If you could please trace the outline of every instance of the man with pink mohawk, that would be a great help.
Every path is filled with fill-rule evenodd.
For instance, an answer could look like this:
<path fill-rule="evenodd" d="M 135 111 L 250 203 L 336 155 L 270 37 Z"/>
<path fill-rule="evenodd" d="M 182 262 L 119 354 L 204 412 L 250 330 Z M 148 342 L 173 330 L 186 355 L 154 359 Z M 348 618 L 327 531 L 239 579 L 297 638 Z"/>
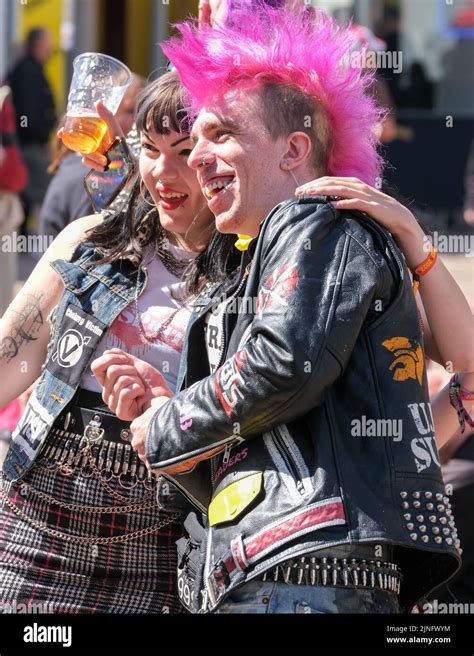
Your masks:
<path fill-rule="evenodd" d="M 240 269 L 222 285 L 207 288 L 188 327 L 181 379 L 175 397 L 155 399 L 154 406 L 132 424 L 133 445 L 152 468 L 183 490 L 195 508 L 206 516 L 202 543 L 203 567 L 187 566 L 198 542 L 195 520 L 186 522 L 191 541 L 180 558 L 179 581 L 182 601 L 192 610 L 228 613 L 383 613 L 404 611 L 454 573 L 459 566 L 459 543 L 440 471 L 428 394 L 421 333 L 408 271 L 392 236 L 363 213 L 336 209 L 329 196 L 294 196 L 295 188 L 319 176 L 350 176 L 374 185 L 382 172 L 374 132 L 381 114 L 366 90 L 371 77 L 350 66 L 351 34 L 322 14 L 261 8 L 236 25 L 198 29 L 188 22 L 180 26 L 181 38 L 171 39 L 163 48 L 179 73 L 197 116 L 192 131 L 195 144 L 188 163 L 195 169 L 220 233 L 239 233 L 238 247 L 243 251 Z M 331 195 L 338 196 L 338 180 L 330 183 Z"/>

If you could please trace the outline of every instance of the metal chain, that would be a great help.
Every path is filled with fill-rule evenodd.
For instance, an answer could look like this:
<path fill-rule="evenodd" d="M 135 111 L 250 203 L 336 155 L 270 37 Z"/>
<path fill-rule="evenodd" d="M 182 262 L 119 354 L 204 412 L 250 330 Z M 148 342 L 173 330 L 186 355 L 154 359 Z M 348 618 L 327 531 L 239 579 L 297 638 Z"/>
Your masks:
<path fill-rule="evenodd" d="M 149 509 L 156 505 L 156 501 L 154 500 L 147 503 L 134 503 L 127 506 L 86 506 L 64 502 L 59 502 L 53 497 L 32 487 L 28 484 L 24 483 L 21 485 L 20 492 L 21 496 L 26 496 L 21 492 L 21 488 L 27 488 L 29 493 L 30 493 L 42 500 L 65 509 L 73 511 L 83 511 L 98 514 L 123 513 L 137 511 L 137 512 Z"/>
<path fill-rule="evenodd" d="M 73 473 L 78 472 L 80 476 L 84 476 L 83 467 L 81 468 L 75 467 L 64 462 L 60 462 L 56 461 L 51 463 L 47 458 L 38 458 L 38 467 L 48 472 L 54 472 L 55 476 L 58 472 L 65 476 L 69 476 Z M 99 470 L 99 474 L 101 477 L 99 482 L 105 484 L 110 480 L 114 479 L 115 480 L 119 479 L 121 475 L 117 474 L 110 470 L 105 471 L 109 471 L 111 478 L 104 481 L 101 475 L 103 470 Z M 145 479 L 137 479 L 142 485 L 145 481 Z M 93 464 L 88 459 L 89 465 L 92 470 Z M 150 493 L 151 488 L 143 487 Z M 75 457 L 78 457 L 83 451 L 77 453 Z M 114 494 L 113 490 L 109 489 L 110 494 Z M 150 497 L 153 495 L 149 493 L 146 498 Z M 129 497 L 122 497 L 126 500 L 129 500 Z M 91 476 L 85 476 L 86 480 Z M 124 489 L 133 489 L 132 487 Z M 118 495 L 116 496 L 120 497 L 123 495 Z"/>
<path fill-rule="evenodd" d="M 86 440 L 86 444 L 81 451 L 85 453 L 88 459 L 89 465 L 95 474 L 98 481 L 101 486 L 105 489 L 116 499 L 121 502 L 125 501 L 129 501 L 129 497 L 127 497 L 118 493 L 101 477 L 100 472 L 93 459 L 92 451 L 90 442 L 88 436 L 83 436 Z M 153 491 L 150 491 L 149 497 L 154 497 Z"/>
<path fill-rule="evenodd" d="M 100 537 L 82 538 L 77 536 L 67 535 L 59 531 L 50 528 L 28 516 L 13 503 L 4 491 L 2 486 L 0 489 L 0 494 L 9 508 L 25 521 L 41 532 L 43 532 L 51 536 L 68 542 L 85 545 L 106 544 L 111 544 L 127 542 L 152 534 L 176 520 L 180 517 L 182 513 L 177 512 L 155 525 L 129 533 L 123 535 L 108 537 Z"/>
<path fill-rule="evenodd" d="M 121 503 L 130 502 L 130 497 L 118 493 L 105 481 L 101 475 L 101 472 L 95 464 L 91 446 L 89 438 L 84 435 L 80 437 L 86 441 L 86 445 L 78 451 L 74 457 L 74 460 L 78 462 L 85 456 L 87 457 L 87 461 L 90 468 L 95 475 L 98 482 L 108 493 Z M 65 462 L 55 462 L 52 466 L 45 463 L 44 466 L 47 471 L 55 471 L 54 476 L 59 472 L 64 476 L 64 467 L 67 466 Z M 145 496 L 144 501 L 154 498 L 154 493 L 153 489 L 150 489 L 148 494 Z M 71 472 L 77 470 L 81 474 L 84 468 L 71 468 Z M 119 477 L 112 474 L 112 478 L 119 478 Z M 37 492 L 30 486 L 29 486 L 32 491 Z M 54 502 L 60 506 L 61 504 Z"/>

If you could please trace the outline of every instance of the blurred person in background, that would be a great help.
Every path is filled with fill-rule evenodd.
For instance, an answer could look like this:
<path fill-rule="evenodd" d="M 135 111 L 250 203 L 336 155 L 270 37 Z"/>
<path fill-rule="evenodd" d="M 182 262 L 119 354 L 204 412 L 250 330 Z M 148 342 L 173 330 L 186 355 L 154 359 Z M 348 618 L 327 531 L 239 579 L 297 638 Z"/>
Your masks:
<path fill-rule="evenodd" d="M 21 156 L 17 138 L 14 108 L 12 104 L 10 90 L 6 84 L 0 87 L 0 239 L 4 236 L 12 234 L 21 224 L 23 217 L 23 212 L 18 195 L 25 187 L 27 180 L 27 171 Z M 13 288 L 16 280 L 17 268 L 17 254 L 14 249 L 2 248 L 0 259 L 0 317 L 2 316 L 13 297 Z"/>
<path fill-rule="evenodd" d="M 434 85 L 427 77 L 424 66 L 421 62 L 413 62 L 410 68 L 410 75 L 408 87 L 403 88 L 400 92 L 400 107 L 414 108 L 419 109 L 432 109 L 434 101 Z"/>
<path fill-rule="evenodd" d="M 67 148 L 58 136 L 52 145 L 51 154 L 51 162 L 47 170 L 53 177 L 47 189 L 41 208 L 39 216 L 38 233 L 42 235 L 56 237 L 65 226 L 75 219 L 92 214 L 94 210 L 84 187 L 84 178 L 87 172 L 82 163 L 81 156 Z M 58 125 L 58 129 L 63 128 L 67 117 L 63 115 Z"/>
<path fill-rule="evenodd" d="M 386 42 L 386 51 L 395 53 L 401 50 L 400 45 L 401 41 L 400 36 L 400 13 L 398 7 L 394 7 L 386 9 L 382 23 L 378 32 L 379 36 Z M 392 97 L 396 106 L 399 107 L 400 83 L 400 76 L 395 72 L 393 68 L 387 67 L 381 73 L 388 85 Z"/>
<path fill-rule="evenodd" d="M 39 234 L 55 238 L 67 224 L 76 219 L 94 213 L 88 196 L 84 187 L 84 178 L 87 172 L 82 162 L 81 155 L 66 148 L 60 137 L 56 137 L 53 152 L 53 159 L 47 171 L 54 176 L 47 190 L 39 217 Z M 143 77 L 134 74 L 131 85 L 127 89 L 115 117 L 123 133 L 127 135 L 131 132 L 134 125 L 137 99 L 138 95 L 147 83 Z M 60 123 L 59 128 L 63 127 L 65 120 L 64 116 Z M 138 156 L 139 148 L 135 148 L 129 143 Z M 139 147 L 138 138 L 134 143 Z"/>
<path fill-rule="evenodd" d="M 465 178 L 464 220 L 469 225 L 474 226 L 474 139 L 472 139 L 471 143 L 466 167 Z"/>
<path fill-rule="evenodd" d="M 362 25 L 352 24 L 350 30 L 355 40 L 354 42 L 353 53 L 358 53 L 363 57 L 362 61 L 365 69 L 369 75 L 374 67 L 375 73 L 372 78 L 371 90 L 379 106 L 383 107 L 387 110 L 377 127 L 378 137 L 383 144 L 389 143 L 395 139 L 397 135 L 396 110 L 389 86 L 384 78 L 371 62 L 370 57 L 375 58 L 376 53 L 380 53 L 386 51 L 387 47 L 384 41 L 376 37 L 374 33 L 368 28 Z"/>
<path fill-rule="evenodd" d="M 47 172 L 49 158 L 48 149 L 49 137 L 56 123 L 55 105 L 51 88 L 44 72 L 44 66 L 52 54 L 52 43 L 50 33 L 45 28 L 37 27 L 29 31 L 26 40 L 26 53 L 14 66 L 8 75 L 8 81 L 11 88 L 14 107 L 16 112 L 18 137 L 23 157 L 28 170 L 28 183 L 21 196 L 25 214 L 22 230 L 26 233 L 26 223 L 31 215 L 37 215 L 51 177 Z"/>
<path fill-rule="evenodd" d="M 456 27 L 465 28 L 474 27 L 474 0 L 469 0 L 466 7 L 459 9 L 456 13 L 454 17 L 453 24 Z"/>

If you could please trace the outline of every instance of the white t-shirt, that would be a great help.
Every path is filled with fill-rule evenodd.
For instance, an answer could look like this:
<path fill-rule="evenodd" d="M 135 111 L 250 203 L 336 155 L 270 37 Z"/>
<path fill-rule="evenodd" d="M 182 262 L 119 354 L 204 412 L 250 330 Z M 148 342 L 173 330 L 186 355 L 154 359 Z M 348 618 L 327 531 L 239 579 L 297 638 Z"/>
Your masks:
<path fill-rule="evenodd" d="M 190 301 L 184 303 L 184 281 L 169 272 L 157 256 L 147 266 L 147 284 L 138 299 L 138 308 L 146 339 L 142 336 L 137 320 L 134 301 L 117 317 L 99 343 L 94 358 L 100 357 L 106 349 L 119 348 L 149 363 L 163 374 L 171 390 L 175 391 L 184 336 L 192 308 Z M 85 389 L 101 393 L 102 389 L 89 367 L 82 378 L 80 386 Z M 169 244 L 169 248 L 176 259 L 189 259 L 197 255 Z"/>
<path fill-rule="evenodd" d="M 224 345 L 224 328 L 225 313 L 230 299 L 225 299 L 212 311 L 207 314 L 205 321 L 205 338 L 210 370 L 211 375 L 216 372 Z"/>

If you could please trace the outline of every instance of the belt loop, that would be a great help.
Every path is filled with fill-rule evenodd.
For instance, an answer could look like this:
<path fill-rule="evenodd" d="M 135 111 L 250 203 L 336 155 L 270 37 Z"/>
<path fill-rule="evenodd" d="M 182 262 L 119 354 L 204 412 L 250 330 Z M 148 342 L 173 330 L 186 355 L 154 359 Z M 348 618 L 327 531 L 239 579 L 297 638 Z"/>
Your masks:
<path fill-rule="evenodd" d="M 232 556 L 236 565 L 242 572 L 246 571 L 249 567 L 249 563 L 246 557 L 245 551 L 245 547 L 243 541 L 241 533 L 231 541 L 231 550 Z"/>
<path fill-rule="evenodd" d="M 227 588 L 230 584 L 230 577 L 225 562 L 222 560 L 220 560 L 215 567 L 213 571 L 213 574 L 216 585 L 219 588 Z"/>

